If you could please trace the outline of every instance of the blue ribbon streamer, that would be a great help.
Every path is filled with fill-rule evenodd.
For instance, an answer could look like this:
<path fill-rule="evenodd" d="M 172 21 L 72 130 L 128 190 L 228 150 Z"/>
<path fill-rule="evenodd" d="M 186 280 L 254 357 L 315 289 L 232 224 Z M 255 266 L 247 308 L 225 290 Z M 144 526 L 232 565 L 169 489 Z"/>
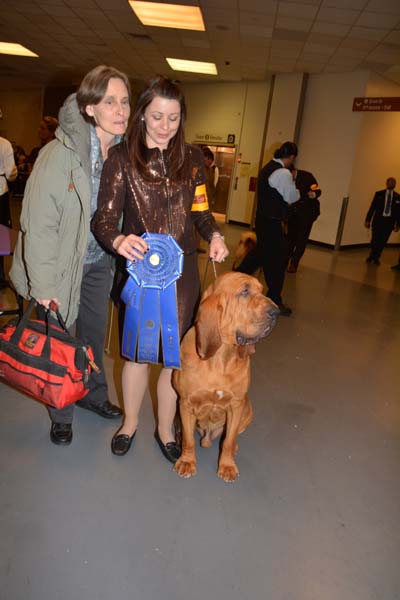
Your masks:
<path fill-rule="evenodd" d="M 180 368 L 179 335 L 179 328 L 177 304 L 176 282 L 182 273 L 183 265 L 183 251 L 171 236 L 163 234 L 146 234 L 142 236 L 147 242 L 150 249 L 143 260 L 132 263 L 128 260 L 127 265 L 129 277 L 120 297 L 126 305 L 122 342 L 122 354 L 130 359 L 145 362 L 158 363 L 160 338 L 161 333 L 164 366 L 170 368 Z"/>

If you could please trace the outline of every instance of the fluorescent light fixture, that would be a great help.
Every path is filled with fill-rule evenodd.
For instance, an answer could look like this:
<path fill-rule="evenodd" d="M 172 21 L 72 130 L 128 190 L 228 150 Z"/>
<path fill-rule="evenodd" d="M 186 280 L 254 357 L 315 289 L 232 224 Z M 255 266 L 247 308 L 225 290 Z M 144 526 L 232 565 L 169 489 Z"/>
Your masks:
<path fill-rule="evenodd" d="M 171 58 L 166 58 L 169 65 L 173 70 L 214 75 L 218 75 L 217 69 L 215 64 L 213 63 L 204 62 L 187 60 Z"/>
<path fill-rule="evenodd" d="M 129 4 L 136 15 L 143 25 L 190 30 L 205 31 L 205 27 L 200 7 L 194 6 L 171 4 L 166 4 L 158 2 L 152 2 L 129 0 Z"/>
<path fill-rule="evenodd" d="M 0 42 L 0 54 L 14 55 L 19 56 L 38 57 L 38 55 L 21 45 L 17 43 Z"/>

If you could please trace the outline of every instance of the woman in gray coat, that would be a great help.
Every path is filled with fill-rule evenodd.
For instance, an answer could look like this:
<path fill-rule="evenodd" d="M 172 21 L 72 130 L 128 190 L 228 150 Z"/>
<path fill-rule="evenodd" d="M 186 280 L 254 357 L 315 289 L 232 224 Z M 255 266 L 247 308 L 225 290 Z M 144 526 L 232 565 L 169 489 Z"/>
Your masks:
<path fill-rule="evenodd" d="M 68 97 L 60 111 L 56 138 L 42 149 L 27 184 L 22 207 L 20 232 L 10 275 L 16 289 L 24 298 L 33 298 L 47 310 L 51 301 L 55 301 L 68 327 L 75 328 L 77 337 L 92 347 L 96 362 L 101 370 L 100 374 L 94 373 L 90 378 L 88 395 L 77 404 L 106 418 L 118 418 L 122 410 L 109 402 L 102 358 L 107 317 L 107 300 L 111 284 L 112 256 L 103 250 L 90 232 L 90 220 L 97 208 L 97 198 L 102 168 L 110 148 L 121 140 L 128 124 L 131 94 L 129 82 L 126 75 L 109 66 L 98 66 L 87 74 L 82 81 L 77 93 Z M 52 422 L 50 436 L 52 443 L 64 445 L 71 443 L 73 410 L 73 405 L 60 410 L 48 408 Z"/>

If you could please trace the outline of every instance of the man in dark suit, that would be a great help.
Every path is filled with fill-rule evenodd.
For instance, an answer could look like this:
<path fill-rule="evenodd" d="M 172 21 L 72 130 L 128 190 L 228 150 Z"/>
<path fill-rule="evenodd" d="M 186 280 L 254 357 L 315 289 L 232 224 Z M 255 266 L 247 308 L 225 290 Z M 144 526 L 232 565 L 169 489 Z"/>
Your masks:
<path fill-rule="evenodd" d="M 318 184 L 313 174 L 307 171 L 293 168 L 292 173 L 296 186 L 300 193 L 300 200 L 294 203 L 289 209 L 289 214 L 287 224 L 288 250 L 288 266 L 287 271 L 290 273 L 296 273 L 301 257 L 303 256 L 313 223 L 318 217 L 320 213 L 320 204 L 318 198 L 322 194 Z"/>
<path fill-rule="evenodd" d="M 400 196 L 394 190 L 397 181 L 391 176 L 386 183 L 386 189 L 376 192 L 365 219 L 365 227 L 370 228 L 372 223 L 372 233 L 370 254 L 365 261 L 369 263 L 373 262 L 376 266 L 380 264 L 380 256 L 386 244 L 393 229 L 397 229 L 400 218 Z"/>

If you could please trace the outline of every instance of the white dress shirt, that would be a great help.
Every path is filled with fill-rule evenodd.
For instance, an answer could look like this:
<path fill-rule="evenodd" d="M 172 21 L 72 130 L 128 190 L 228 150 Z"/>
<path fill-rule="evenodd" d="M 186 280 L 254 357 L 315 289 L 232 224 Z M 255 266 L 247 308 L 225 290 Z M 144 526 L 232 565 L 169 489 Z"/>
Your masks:
<path fill-rule="evenodd" d="M 291 173 L 285 166 L 281 159 L 272 159 L 283 166 L 283 168 L 275 170 L 270 176 L 268 180 L 269 185 L 277 190 L 288 204 L 292 204 L 299 200 L 300 194 L 296 187 Z"/>
<path fill-rule="evenodd" d="M 7 180 L 9 181 L 13 181 L 16 179 L 18 172 L 14 160 L 14 156 L 12 146 L 10 142 L 7 139 L 0 137 L 0 195 L 5 194 L 8 190 Z"/>
<path fill-rule="evenodd" d="M 392 205 L 393 191 L 388 189 L 386 191 L 385 197 L 385 201 L 383 213 L 383 216 L 388 217 L 392 216 Z"/>

